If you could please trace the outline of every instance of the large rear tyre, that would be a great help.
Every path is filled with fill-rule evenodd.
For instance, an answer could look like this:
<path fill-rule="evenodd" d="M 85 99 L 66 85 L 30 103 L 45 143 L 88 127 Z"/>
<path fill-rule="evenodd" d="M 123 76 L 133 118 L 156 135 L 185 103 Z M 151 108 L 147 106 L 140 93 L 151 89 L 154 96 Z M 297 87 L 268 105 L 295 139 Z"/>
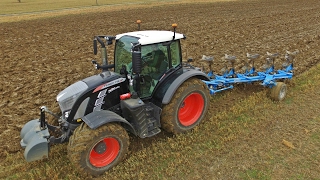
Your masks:
<path fill-rule="evenodd" d="M 208 89 L 206 85 L 199 79 L 195 78 L 191 78 L 184 82 L 177 90 L 171 100 L 170 103 L 164 106 L 161 116 L 161 125 L 164 130 L 175 134 L 184 132 L 192 129 L 200 123 L 204 118 L 208 110 L 210 101 L 210 97 Z"/>
<path fill-rule="evenodd" d="M 116 165 L 124 159 L 126 154 L 128 151 L 129 141 L 129 137 L 125 129 L 118 124 L 113 123 L 107 124 L 98 128 L 94 130 L 90 129 L 84 122 L 78 127 L 76 128 L 73 134 L 70 138 L 68 148 L 68 155 L 71 162 L 78 168 L 80 173 L 86 174 L 90 174 L 96 176 L 103 174 L 103 173 Z"/>
<path fill-rule="evenodd" d="M 271 93 L 270 92 L 271 99 L 272 99 L 276 101 L 281 101 L 285 98 L 286 94 L 287 88 L 286 84 L 282 82 L 277 82 L 277 83 L 273 88 L 272 86 Z"/>

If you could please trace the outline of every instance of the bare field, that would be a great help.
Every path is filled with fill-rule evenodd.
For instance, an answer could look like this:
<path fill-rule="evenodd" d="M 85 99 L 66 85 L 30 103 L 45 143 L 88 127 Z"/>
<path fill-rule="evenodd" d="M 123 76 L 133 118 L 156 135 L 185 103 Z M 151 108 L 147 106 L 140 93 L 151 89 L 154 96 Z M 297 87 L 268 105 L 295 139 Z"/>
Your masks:
<path fill-rule="evenodd" d="M 267 91 L 259 86 L 239 86 L 234 90 L 212 97 L 211 108 L 206 121 L 190 133 L 174 136 L 163 132 L 156 137 L 148 139 L 131 138 L 130 154 L 125 161 L 100 178 L 129 179 L 143 179 L 152 177 L 152 179 L 319 179 L 319 138 L 320 120 L 318 87 L 320 52 L 320 3 L 316 0 L 247 0 L 243 1 L 191 3 L 192 1 L 137 5 L 124 7 L 118 6 L 111 10 L 103 6 L 94 12 L 84 9 L 57 12 L 45 14 L 45 19 L 40 15 L 31 16 L 30 20 L 22 20 L 24 16 L 0 17 L 0 51 L 1 60 L 0 65 L 0 103 L 2 123 L 0 127 L 0 178 L 15 179 L 39 179 L 43 177 L 58 179 L 83 179 L 70 164 L 66 151 L 66 144 L 51 147 L 50 159 L 26 164 L 23 158 L 23 151 L 20 147 L 19 131 L 26 122 L 39 116 L 39 107 L 44 105 L 56 112 L 60 111 L 55 101 L 56 95 L 67 86 L 80 79 L 98 73 L 90 63 L 93 58 L 92 47 L 92 39 L 94 35 L 101 34 L 115 35 L 120 33 L 137 30 L 135 20 L 142 19 L 142 29 L 171 30 L 171 23 L 178 23 L 177 31 L 186 35 L 187 39 L 182 42 L 183 58 L 193 57 L 195 65 L 208 69 L 206 65 L 200 61 L 202 55 L 210 55 L 215 57 L 215 71 L 219 73 L 226 63 L 222 59 L 225 53 L 237 56 L 236 69 L 241 70 L 245 61 L 245 53 L 259 53 L 262 57 L 255 63 L 258 70 L 264 63 L 266 51 L 273 53 L 278 52 L 281 56 L 276 63 L 276 68 L 281 68 L 285 50 L 300 50 L 295 63 L 295 72 L 300 78 L 289 83 L 289 95 L 285 102 L 275 103 L 266 97 Z M 305 74 L 314 66 L 311 80 Z M 283 142 L 293 142 L 294 148 L 287 147 Z M 108 47 L 111 61 L 113 49 Z M 14 18 L 10 20 L 1 18 Z"/>

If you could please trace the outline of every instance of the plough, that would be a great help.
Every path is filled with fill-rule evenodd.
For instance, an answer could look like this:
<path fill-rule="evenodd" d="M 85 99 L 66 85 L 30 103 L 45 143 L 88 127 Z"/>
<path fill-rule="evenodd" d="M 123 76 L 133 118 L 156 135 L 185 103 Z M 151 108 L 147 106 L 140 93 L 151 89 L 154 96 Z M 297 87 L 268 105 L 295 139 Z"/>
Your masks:
<path fill-rule="evenodd" d="M 222 75 L 215 74 L 212 69 L 214 58 L 203 55 L 202 60 L 207 61 L 209 64 L 210 71 L 207 74 L 210 79 L 209 81 L 203 79 L 203 81 L 208 87 L 211 95 L 215 94 L 215 93 L 234 88 L 233 84 L 246 83 L 260 82 L 264 86 L 271 88 L 271 98 L 279 101 L 283 100 L 286 94 L 286 85 L 282 82 L 277 82 L 277 80 L 291 79 L 293 76 L 293 61 L 295 57 L 299 51 L 289 52 L 291 51 L 286 51 L 285 58 L 285 63 L 282 64 L 283 68 L 279 70 L 275 70 L 274 60 L 280 55 L 277 53 L 274 54 L 267 52 L 266 64 L 262 67 L 266 70 L 262 72 L 257 72 L 254 66 L 254 61 L 261 56 L 258 54 L 246 54 L 248 61 L 244 67 L 244 73 L 237 73 L 235 69 L 234 65 L 236 61 L 236 56 L 233 56 L 225 54 L 224 59 L 230 62 L 232 67 L 228 70 L 225 68 L 222 69 Z M 249 70 L 248 65 L 251 62 L 251 67 Z"/>

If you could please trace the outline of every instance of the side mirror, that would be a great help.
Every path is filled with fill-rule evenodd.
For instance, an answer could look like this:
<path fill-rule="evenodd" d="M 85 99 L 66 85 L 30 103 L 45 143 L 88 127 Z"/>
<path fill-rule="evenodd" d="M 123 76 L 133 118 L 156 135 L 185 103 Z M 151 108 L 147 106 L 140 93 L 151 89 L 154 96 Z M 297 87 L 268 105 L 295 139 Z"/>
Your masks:
<path fill-rule="evenodd" d="M 139 74 L 140 74 L 142 70 L 142 66 L 141 53 L 140 51 L 132 51 L 132 68 L 134 73 Z"/>
<path fill-rule="evenodd" d="M 94 55 L 97 55 L 97 39 L 94 39 L 93 41 Z"/>

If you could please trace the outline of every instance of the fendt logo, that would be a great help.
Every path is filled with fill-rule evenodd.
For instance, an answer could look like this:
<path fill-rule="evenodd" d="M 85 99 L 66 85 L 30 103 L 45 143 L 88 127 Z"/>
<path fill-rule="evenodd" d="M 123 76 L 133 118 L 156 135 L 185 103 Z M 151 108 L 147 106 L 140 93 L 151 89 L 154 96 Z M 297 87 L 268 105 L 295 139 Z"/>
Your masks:
<path fill-rule="evenodd" d="M 114 91 L 115 90 L 120 88 L 120 86 L 115 86 L 117 87 L 110 88 L 108 91 L 108 93 L 110 93 Z"/>
<path fill-rule="evenodd" d="M 102 90 L 106 88 L 114 85 L 125 81 L 127 79 L 123 78 L 119 78 L 119 79 L 114 80 L 102 85 L 98 86 L 93 92 L 94 93 L 98 91 Z"/>

